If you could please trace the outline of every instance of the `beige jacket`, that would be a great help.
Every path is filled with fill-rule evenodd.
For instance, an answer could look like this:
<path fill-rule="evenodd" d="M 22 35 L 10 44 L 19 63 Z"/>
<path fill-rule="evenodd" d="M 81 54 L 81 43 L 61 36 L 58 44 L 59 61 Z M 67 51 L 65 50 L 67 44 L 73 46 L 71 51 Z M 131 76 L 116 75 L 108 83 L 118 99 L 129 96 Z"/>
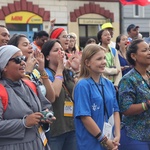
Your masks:
<path fill-rule="evenodd" d="M 114 66 L 117 68 L 111 68 L 105 67 L 104 76 L 111 80 L 114 78 L 114 86 L 118 86 L 119 83 L 122 77 L 122 73 L 119 60 L 118 55 L 118 53 L 116 49 L 115 48 L 116 53 L 114 57 L 114 54 L 112 52 L 111 47 L 110 50 L 112 54 L 112 56 L 114 60 Z M 118 70 L 120 70 L 120 71 L 117 75 Z"/>

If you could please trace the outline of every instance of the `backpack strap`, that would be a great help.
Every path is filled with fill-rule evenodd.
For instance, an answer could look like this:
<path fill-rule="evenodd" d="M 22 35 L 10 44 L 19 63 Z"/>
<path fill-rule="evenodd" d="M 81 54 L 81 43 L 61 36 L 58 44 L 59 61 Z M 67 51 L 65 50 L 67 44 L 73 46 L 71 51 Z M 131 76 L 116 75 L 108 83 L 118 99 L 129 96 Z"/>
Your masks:
<path fill-rule="evenodd" d="M 5 112 L 8 105 L 8 94 L 6 89 L 1 83 L 0 86 L 0 96 L 2 103 L 4 111 Z M 37 88 L 36 90 L 36 85 L 32 82 L 29 80 L 23 79 L 23 81 L 27 86 L 31 88 L 36 95 L 38 95 Z"/>
<path fill-rule="evenodd" d="M 112 47 L 110 47 L 112 52 L 115 58 L 116 54 L 116 49 Z"/>
<path fill-rule="evenodd" d="M 5 112 L 8 105 L 8 95 L 7 91 L 3 85 L 1 83 L 0 85 L 0 92 L 1 90 L 0 95 L 1 99 L 4 111 Z"/>
<path fill-rule="evenodd" d="M 25 79 L 22 79 L 25 84 L 32 89 L 35 94 L 38 95 L 37 89 L 35 84 L 29 80 Z"/>
<path fill-rule="evenodd" d="M 50 80 L 53 82 L 55 80 L 54 76 L 52 72 L 49 68 L 45 68 L 46 71 L 48 75 Z"/>

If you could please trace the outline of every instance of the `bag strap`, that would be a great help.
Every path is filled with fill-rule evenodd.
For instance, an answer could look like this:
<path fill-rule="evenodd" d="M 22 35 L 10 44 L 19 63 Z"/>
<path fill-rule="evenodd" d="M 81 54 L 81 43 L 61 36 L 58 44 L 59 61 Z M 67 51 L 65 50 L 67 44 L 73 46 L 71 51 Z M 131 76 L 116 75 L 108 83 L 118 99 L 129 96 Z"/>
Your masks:
<path fill-rule="evenodd" d="M 8 95 L 7 91 L 3 85 L 1 83 L 0 86 L 0 92 L 1 90 L 0 95 L 1 99 L 4 111 L 4 113 L 8 105 Z"/>
<path fill-rule="evenodd" d="M 36 95 L 38 95 L 37 89 L 35 84 L 29 80 L 25 79 L 22 79 L 25 84 L 30 88 L 31 88 Z"/>
<path fill-rule="evenodd" d="M 116 49 L 112 47 L 110 47 L 115 58 L 116 53 Z"/>
<path fill-rule="evenodd" d="M 50 68 L 45 68 L 46 71 L 48 75 L 50 80 L 53 82 L 55 80 L 54 75 L 54 71 L 49 69 Z"/>
<path fill-rule="evenodd" d="M 0 91 L 0 96 L 2 103 L 4 112 L 5 112 L 8 105 L 8 94 L 6 89 L 1 83 L 0 85 L 0 89 L 1 93 Z M 25 84 L 32 89 L 35 94 L 38 95 L 37 89 L 35 84 L 29 80 L 23 79 L 22 79 Z"/>

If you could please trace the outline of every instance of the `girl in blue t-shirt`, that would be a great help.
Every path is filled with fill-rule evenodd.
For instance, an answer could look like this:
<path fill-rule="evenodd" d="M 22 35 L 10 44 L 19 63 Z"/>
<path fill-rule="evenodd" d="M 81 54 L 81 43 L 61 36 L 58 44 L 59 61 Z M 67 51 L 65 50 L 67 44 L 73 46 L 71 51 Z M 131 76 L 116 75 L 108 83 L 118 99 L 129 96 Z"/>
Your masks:
<path fill-rule="evenodd" d="M 95 44 L 87 45 L 83 51 L 81 62 L 81 67 L 79 80 L 76 85 L 74 89 L 74 107 L 75 105 L 74 111 L 75 125 L 76 129 L 77 147 L 78 150 L 99 150 L 110 149 L 117 150 L 119 145 L 120 135 L 120 125 L 119 110 L 116 98 L 116 93 L 113 85 L 111 81 L 103 77 L 102 74 L 104 71 L 106 64 L 105 53 L 101 46 Z"/>

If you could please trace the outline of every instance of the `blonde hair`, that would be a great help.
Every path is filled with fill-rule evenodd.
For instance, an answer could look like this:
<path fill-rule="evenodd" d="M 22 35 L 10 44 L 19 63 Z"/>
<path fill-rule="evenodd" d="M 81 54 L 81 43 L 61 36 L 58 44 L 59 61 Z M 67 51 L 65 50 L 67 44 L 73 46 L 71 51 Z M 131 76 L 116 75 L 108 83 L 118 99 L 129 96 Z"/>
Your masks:
<path fill-rule="evenodd" d="M 82 78 L 86 78 L 90 77 L 90 70 L 88 66 L 86 65 L 86 61 L 90 61 L 93 56 L 100 51 L 104 51 L 104 49 L 100 46 L 96 44 L 91 44 L 87 45 L 84 49 L 82 53 L 81 64 L 80 74 L 79 78 L 81 79 Z"/>

